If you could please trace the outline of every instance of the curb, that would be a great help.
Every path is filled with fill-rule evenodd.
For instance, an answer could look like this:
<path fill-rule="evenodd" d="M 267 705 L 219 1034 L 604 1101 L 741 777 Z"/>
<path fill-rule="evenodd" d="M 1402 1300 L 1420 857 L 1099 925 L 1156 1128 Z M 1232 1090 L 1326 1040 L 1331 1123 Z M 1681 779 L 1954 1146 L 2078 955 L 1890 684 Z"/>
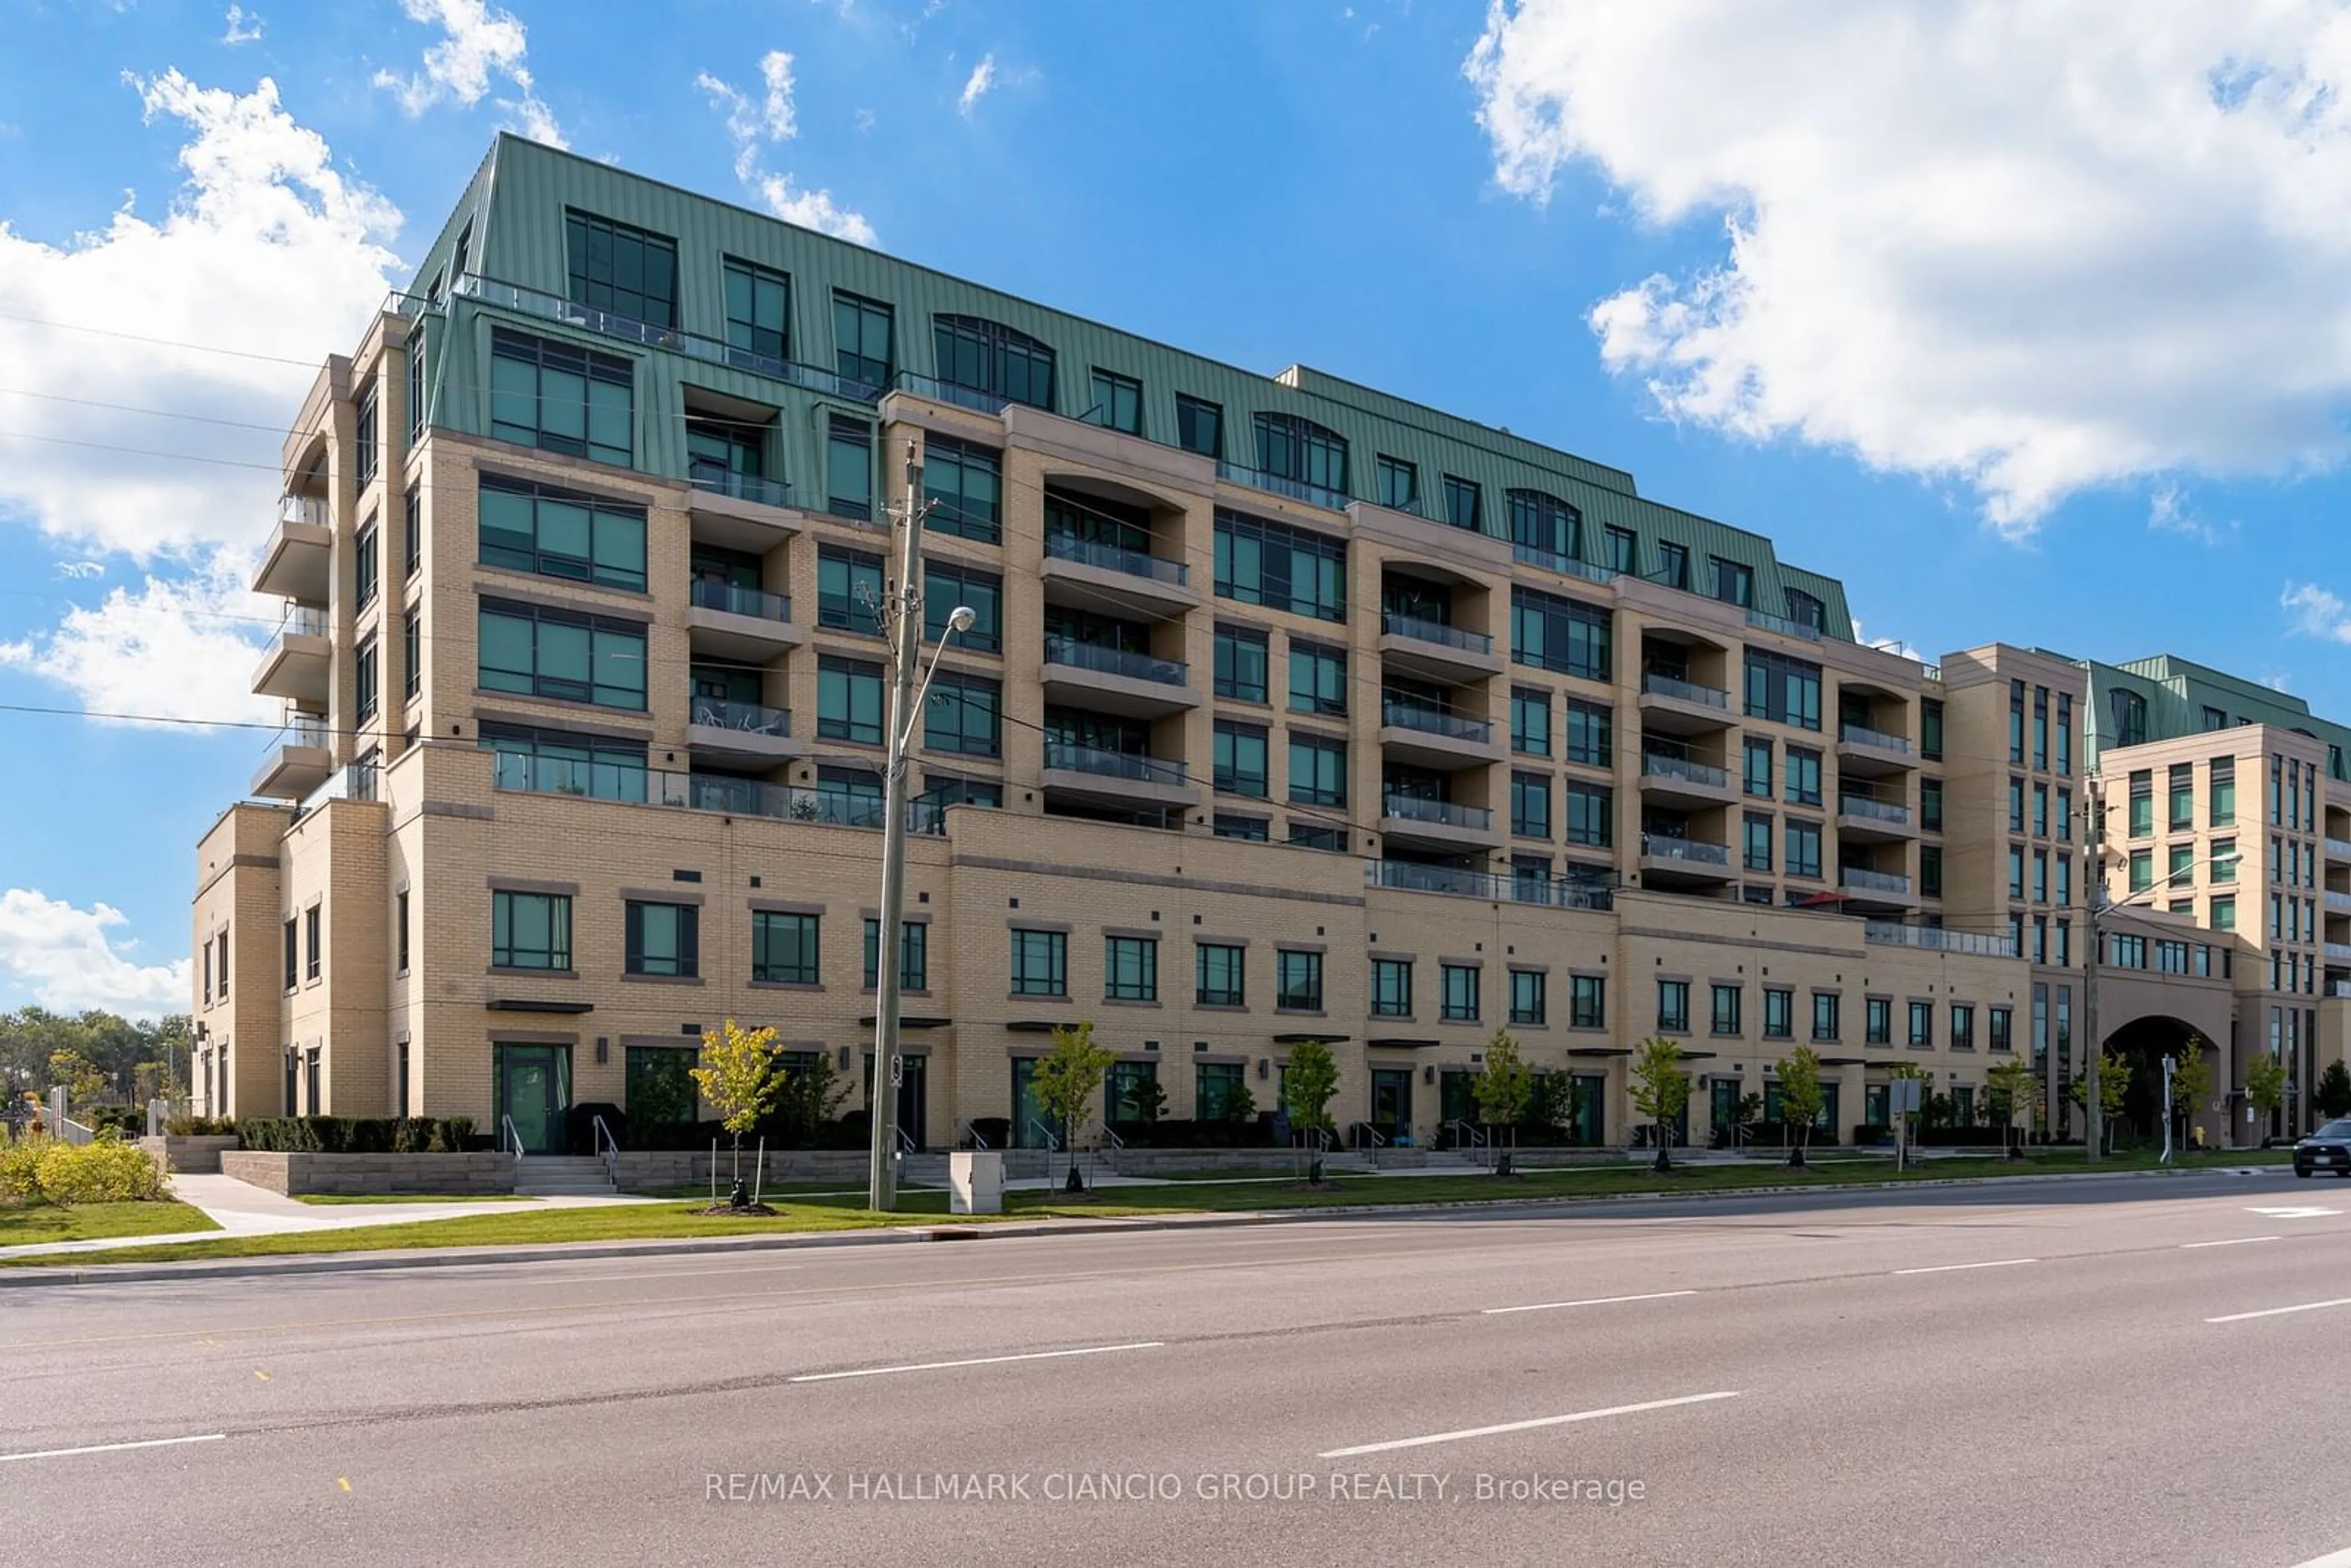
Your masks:
<path fill-rule="evenodd" d="M 1336 1205 L 1306 1208 L 1108 1218 L 858 1228 L 834 1232 L 554 1243 L 513 1248 L 420 1249 L 112 1265 L 21 1265 L 0 1268 L 0 1290 L 41 1286 L 181 1281 L 266 1275 L 298 1275 L 666 1256 L 723 1254 L 987 1239 L 1083 1236 L 1247 1227 L 1374 1216 L 1422 1217 L 1844 1192 L 1855 1193 L 2168 1178 L 2184 1175 L 2254 1176 L 2290 1171 L 2291 1166 L 2270 1165 L 2179 1170 L 2085 1172 L 1744 1187 L 1678 1194 L 1650 1192 L 1556 1197 L 1526 1197 L 1396 1204 Z"/>

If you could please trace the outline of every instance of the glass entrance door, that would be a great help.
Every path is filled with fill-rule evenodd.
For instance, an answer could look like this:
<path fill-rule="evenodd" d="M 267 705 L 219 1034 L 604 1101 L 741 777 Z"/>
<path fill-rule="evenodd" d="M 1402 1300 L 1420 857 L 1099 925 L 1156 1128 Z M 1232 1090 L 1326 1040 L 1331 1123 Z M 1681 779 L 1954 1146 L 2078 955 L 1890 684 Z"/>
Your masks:
<path fill-rule="evenodd" d="M 1409 1134 L 1412 1129 L 1412 1071 L 1408 1069 L 1374 1069 L 1371 1073 L 1371 1122 L 1381 1135 L 1393 1143 L 1401 1134 Z"/>
<path fill-rule="evenodd" d="M 902 1080 L 896 1094 L 895 1122 L 899 1131 L 910 1138 L 917 1150 L 926 1146 L 925 1104 L 926 1057 L 902 1053 Z M 875 1057 L 869 1051 L 864 1059 L 869 1087 L 868 1104 L 872 1104 L 872 1087 L 875 1080 Z"/>
<path fill-rule="evenodd" d="M 500 1148 L 513 1148 L 505 1128 L 509 1119 L 523 1154 L 559 1154 L 563 1152 L 566 1112 L 569 1103 L 569 1047 L 501 1043 L 495 1046 L 494 1101 L 500 1119 L 496 1133 Z"/>
<path fill-rule="evenodd" d="M 1013 1148 L 1026 1149 L 1046 1147 L 1045 1117 L 1033 1088 L 1033 1076 L 1036 1061 L 1030 1058 L 1016 1058 L 1011 1061 L 1011 1125 L 1009 1142 Z"/>

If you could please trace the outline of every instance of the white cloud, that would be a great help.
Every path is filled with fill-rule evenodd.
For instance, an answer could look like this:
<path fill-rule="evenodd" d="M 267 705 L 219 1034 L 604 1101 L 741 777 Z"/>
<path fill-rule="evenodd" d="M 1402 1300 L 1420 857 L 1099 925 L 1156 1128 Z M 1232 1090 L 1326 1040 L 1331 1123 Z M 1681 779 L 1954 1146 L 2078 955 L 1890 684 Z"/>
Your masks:
<path fill-rule="evenodd" d="M 2231 518 L 2226 525 L 2217 527 L 2199 518 L 2178 486 L 2163 483 L 2151 495 L 2147 525 L 2151 531 L 2171 534 L 2196 540 L 2212 548 L 2233 540 L 2241 529 L 2238 519 Z"/>
<path fill-rule="evenodd" d="M 527 64 L 527 28 L 512 13 L 491 8 L 485 0 L 402 0 L 411 20 L 443 29 L 443 38 L 426 49 L 421 72 L 407 77 L 381 68 L 373 77 L 374 85 L 393 91 L 412 117 L 451 99 L 469 108 L 489 93 L 493 74 L 507 79 L 520 97 L 493 100 L 509 115 L 511 127 L 530 138 L 561 149 L 569 145 L 549 107 L 537 96 L 534 78 Z"/>
<path fill-rule="evenodd" d="M 735 146 L 734 169 L 737 178 L 778 218 L 870 246 L 878 243 L 875 231 L 864 215 L 838 203 L 829 191 L 799 188 L 789 172 L 771 172 L 767 166 L 765 147 L 796 139 L 798 132 L 792 55 L 771 50 L 759 61 L 765 93 L 758 102 L 708 70 L 696 74 L 695 85 L 724 116 L 727 132 Z"/>
<path fill-rule="evenodd" d="M 995 85 L 996 72 L 994 57 L 992 53 L 984 56 L 967 79 L 958 99 L 957 111 L 967 118 L 970 117 L 978 102 Z"/>
<path fill-rule="evenodd" d="M 1597 302 L 1588 319 L 1608 367 L 1641 377 L 1666 414 L 1756 440 L 1787 436 L 1851 452 L 1871 466 L 1959 483 L 1976 491 L 1989 521 L 2012 536 L 2030 532 L 2053 506 L 2081 488 L 2168 474 L 2269 474 L 2333 466 L 2351 454 L 2351 433 L 2336 416 L 2351 391 L 2351 14 L 2328 0 L 2231 6 L 2150 0 L 2124 29 L 2098 0 L 1882 0 L 1872 5 L 1759 6 L 1721 0 L 1653 0 L 1639 6 L 1496 0 L 1467 66 L 1503 190 L 1542 202 L 1572 162 L 1590 165 L 1653 225 L 1722 225 L 1719 259 L 1677 277 L 1653 276 Z"/>
<path fill-rule="evenodd" d="M 104 575 L 105 569 L 103 563 L 93 560 L 67 560 L 57 563 L 57 572 L 59 577 L 73 580 L 91 580 Z"/>
<path fill-rule="evenodd" d="M 1870 637 L 1865 633 L 1862 620 L 1857 614 L 1851 617 L 1855 641 L 1863 645 L 1923 663 L 1928 662 L 1916 646 L 1898 637 Z"/>
<path fill-rule="evenodd" d="M 76 607 L 51 631 L 0 645 L 0 666 L 18 667 L 71 691 L 89 713 L 151 715 L 157 718 L 266 722 L 277 716 L 276 706 L 250 691 L 275 603 L 246 587 L 254 562 L 241 552 L 223 551 L 198 576 L 172 580 L 149 575 L 135 590 L 117 586 L 97 607 Z"/>
<path fill-rule="evenodd" d="M 2261 676 L 2260 684 L 2282 694 L 2290 695 L 2290 676 L 2280 673 L 2273 673 Z"/>
<path fill-rule="evenodd" d="M 226 29 L 220 42 L 232 47 L 259 40 L 264 35 L 265 20 L 257 15 L 247 15 L 240 5 L 231 4 L 225 13 Z"/>
<path fill-rule="evenodd" d="M 2314 583 L 2295 584 L 2289 580 L 2281 595 L 2280 606 L 2294 616 L 2294 631 L 2304 635 L 2351 644 L 2351 605 L 2338 595 Z"/>
<path fill-rule="evenodd" d="M 855 112 L 853 119 L 853 129 L 861 135 L 870 132 L 876 125 L 876 116 L 873 110 L 869 108 L 860 108 Z"/>
<path fill-rule="evenodd" d="M 118 942 L 112 934 L 129 923 L 121 912 L 100 902 L 85 910 L 45 895 L 37 889 L 12 888 L 0 893 L 0 969 L 43 1007 L 68 1013 L 98 1007 L 136 1018 L 183 1011 L 188 1008 L 189 959 L 183 957 L 162 965 L 141 965 L 134 960 L 135 943 Z"/>

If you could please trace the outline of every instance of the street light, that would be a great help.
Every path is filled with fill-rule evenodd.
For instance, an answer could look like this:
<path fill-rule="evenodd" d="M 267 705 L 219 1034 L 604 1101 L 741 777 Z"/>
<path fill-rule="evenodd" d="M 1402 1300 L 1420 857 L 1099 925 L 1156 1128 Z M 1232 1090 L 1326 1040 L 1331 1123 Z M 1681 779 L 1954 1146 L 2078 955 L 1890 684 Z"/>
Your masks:
<path fill-rule="evenodd" d="M 2091 859 L 2085 971 L 2085 1100 L 2087 1160 L 2094 1163 L 2102 1160 L 2103 1118 L 2098 1080 L 2103 1051 L 2098 1024 L 2097 983 L 2103 947 L 2098 922 L 2103 915 L 2132 905 L 2178 886 L 2179 878 L 2209 866 L 2237 863 L 2242 854 L 2233 850 L 2167 873 L 2163 880 L 2122 899 L 2109 902 L 2105 897 L 2103 825 L 2100 798 L 2094 782 L 2089 793 L 2088 850 Z"/>
<path fill-rule="evenodd" d="M 908 806 L 908 764 L 914 727 L 949 639 L 973 626 L 977 615 L 970 606 L 956 606 L 928 664 L 917 679 L 922 641 L 921 536 L 930 505 L 921 502 L 922 469 L 911 442 L 907 453 L 904 502 L 898 511 L 904 530 L 898 581 L 876 609 L 881 627 L 893 652 L 894 675 L 886 747 L 882 904 L 876 949 L 877 1009 L 874 1058 L 871 1082 L 872 1118 L 868 1207 L 880 1212 L 894 1208 L 897 1141 L 896 1091 L 899 1082 L 901 965 Z"/>

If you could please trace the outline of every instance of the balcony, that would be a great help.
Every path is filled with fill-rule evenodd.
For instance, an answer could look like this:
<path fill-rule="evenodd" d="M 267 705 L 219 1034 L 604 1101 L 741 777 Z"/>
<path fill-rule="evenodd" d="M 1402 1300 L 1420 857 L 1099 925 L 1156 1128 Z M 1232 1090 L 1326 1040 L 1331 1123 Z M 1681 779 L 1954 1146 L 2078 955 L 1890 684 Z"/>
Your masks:
<path fill-rule="evenodd" d="M 1644 729 L 1652 733 L 1690 735 L 1718 731 L 1729 727 L 1738 722 L 1730 707 L 1730 695 L 1726 691 L 1661 674 L 1645 674 L 1638 703 Z"/>
<path fill-rule="evenodd" d="M 2345 892 L 2327 888 L 2323 895 L 2327 908 L 2333 912 L 2351 914 L 2351 892 Z"/>
<path fill-rule="evenodd" d="M 1085 539 L 1065 533 L 1048 533 L 1039 570 L 1050 602 L 1066 602 L 1092 611 L 1111 607 L 1126 613 L 1150 615 L 1197 607 L 1203 601 L 1188 582 L 1188 568 L 1182 562 Z"/>
<path fill-rule="evenodd" d="M 1352 498 L 1343 492 L 1219 459 L 1217 466 L 1217 477 L 1223 481 L 1249 487 L 1331 510 L 1345 512 Z"/>
<path fill-rule="evenodd" d="M 859 402 L 876 403 L 883 390 L 824 368 L 762 354 L 704 335 L 648 324 L 615 312 L 596 309 L 543 292 L 468 273 L 452 282 L 451 296 L 556 322 L 636 346 L 679 353 L 703 361 Z"/>
<path fill-rule="evenodd" d="M 1512 549 L 1514 561 L 1597 584 L 1606 585 L 1614 582 L 1621 573 L 1613 569 L 1586 562 L 1575 558 L 1542 549 L 1534 546 L 1514 543 Z"/>
<path fill-rule="evenodd" d="M 1850 906 L 1875 905 L 1905 908 L 1914 907 L 1917 901 L 1907 875 L 1880 872 L 1862 867 L 1843 867 L 1838 871 L 1839 885 L 1848 895 Z"/>
<path fill-rule="evenodd" d="M 1690 758 L 1652 752 L 1642 755 L 1640 787 L 1645 802 L 1699 808 L 1729 804 L 1738 799 L 1738 788 L 1724 768 Z"/>
<path fill-rule="evenodd" d="M 1393 612 L 1383 613 L 1376 650 L 1387 666 L 1401 673 L 1447 683 L 1473 681 L 1501 673 L 1506 664 L 1488 635 Z"/>
<path fill-rule="evenodd" d="M 270 753 L 253 779 L 250 793 L 260 798 L 300 800 L 322 785 L 335 771 L 324 718 L 297 716 L 287 726 L 282 740 Z"/>
<path fill-rule="evenodd" d="M 1917 765 L 1916 755 L 1908 738 L 1853 725 L 1840 727 L 1836 752 L 1842 772 L 1848 777 L 1880 777 L 1914 768 Z"/>
<path fill-rule="evenodd" d="M 1012 401 L 1001 394 L 907 371 L 900 371 L 895 377 L 891 390 L 932 402 L 958 407 L 992 417 L 999 417 Z"/>
<path fill-rule="evenodd" d="M 871 829 L 883 827 L 884 804 L 880 796 L 774 784 L 750 779 L 503 754 L 496 758 L 493 787 L 499 791 L 559 796 L 612 803 L 699 810 L 792 822 Z M 928 835 L 945 832 L 945 813 L 937 801 L 927 797 L 909 801 L 909 831 Z"/>
<path fill-rule="evenodd" d="M 1865 941 L 1870 944 L 1897 946 L 1927 950 L 1999 957 L 2016 957 L 2016 946 L 2007 936 L 1958 931 L 1936 927 L 1918 926 L 1881 920 L 1866 920 L 1864 928 Z"/>
<path fill-rule="evenodd" d="M 1369 887 L 1452 895 L 1561 908 L 1604 912 L 1613 907 L 1613 883 L 1489 873 L 1458 867 L 1384 860 L 1366 860 L 1365 883 Z"/>
<path fill-rule="evenodd" d="M 2324 945 L 2324 953 L 2326 963 L 2331 966 L 2351 965 L 2351 944 L 2330 942 Z"/>
<path fill-rule="evenodd" d="M 1086 802 L 1147 807 L 1182 807 L 1198 804 L 1201 793 L 1189 780 L 1186 764 L 1070 742 L 1049 740 L 1044 745 L 1044 765 L 1040 782 L 1045 790 Z"/>
<path fill-rule="evenodd" d="M 802 521 L 789 484 L 779 480 L 739 473 L 714 462 L 695 462 L 689 475 L 687 498 L 693 541 L 762 554 L 801 531 Z"/>
<path fill-rule="evenodd" d="M 1754 628 L 1811 642 L 1822 641 L 1824 634 L 1821 628 L 1786 617 L 1750 607 L 1744 615 L 1748 625 Z"/>
<path fill-rule="evenodd" d="M 324 612 L 298 606 L 287 614 L 256 670 L 252 688 L 256 694 L 277 697 L 308 710 L 324 710 L 328 706 L 332 678 L 332 645 Z"/>
<path fill-rule="evenodd" d="M 1412 796 L 1386 794 L 1383 800 L 1380 831 L 1390 846 L 1424 848 L 1442 852 L 1499 848 L 1505 836 L 1495 827 L 1490 809 Z"/>
<path fill-rule="evenodd" d="M 1502 761 L 1507 752 L 1495 739 L 1491 723 L 1423 703 L 1390 697 L 1383 700 L 1380 744 L 1390 759 L 1451 770 Z"/>
<path fill-rule="evenodd" d="M 733 762 L 772 762 L 801 756 L 805 747 L 792 737 L 789 711 L 759 704 L 695 695 L 691 700 L 685 742 L 695 756 Z"/>
<path fill-rule="evenodd" d="M 1134 717 L 1150 718 L 1198 706 L 1201 695 L 1188 687 L 1188 666 L 1184 663 L 1057 636 L 1044 638 L 1044 662 L 1040 674 L 1047 701 Z"/>
<path fill-rule="evenodd" d="M 2325 853 L 2329 861 L 2351 862 L 2351 841 L 2331 837 L 2325 839 Z"/>
<path fill-rule="evenodd" d="M 1732 852 L 1727 845 L 1663 834 L 1644 833 L 1641 840 L 1638 865 L 1645 886 L 1661 889 L 1709 887 L 1729 883 L 1737 877 Z"/>
<path fill-rule="evenodd" d="M 1908 806 L 1855 795 L 1844 795 L 1839 798 L 1837 825 L 1841 836 L 1856 841 L 1905 842 L 1917 835 Z"/>
<path fill-rule="evenodd" d="M 687 619 L 690 649 L 694 654 L 746 663 L 763 663 L 806 641 L 806 631 L 792 622 L 789 598 L 709 578 L 695 578 L 690 586 Z"/>
<path fill-rule="evenodd" d="M 280 497 L 277 522 L 254 583 L 256 592 L 287 598 L 301 603 L 324 606 L 329 601 L 331 580 L 331 531 L 326 502 L 321 498 L 290 494 Z"/>

